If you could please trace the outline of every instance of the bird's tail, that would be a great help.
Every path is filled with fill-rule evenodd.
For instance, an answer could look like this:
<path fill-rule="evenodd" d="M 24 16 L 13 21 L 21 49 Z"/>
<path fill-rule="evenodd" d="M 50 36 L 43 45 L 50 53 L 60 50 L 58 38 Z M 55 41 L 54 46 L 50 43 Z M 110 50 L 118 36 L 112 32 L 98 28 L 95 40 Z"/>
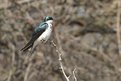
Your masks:
<path fill-rule="evenodd" d="M 24 52 L 26 51 L 33 46 L 33 43 L 29 42 L 20 50 Z"/>

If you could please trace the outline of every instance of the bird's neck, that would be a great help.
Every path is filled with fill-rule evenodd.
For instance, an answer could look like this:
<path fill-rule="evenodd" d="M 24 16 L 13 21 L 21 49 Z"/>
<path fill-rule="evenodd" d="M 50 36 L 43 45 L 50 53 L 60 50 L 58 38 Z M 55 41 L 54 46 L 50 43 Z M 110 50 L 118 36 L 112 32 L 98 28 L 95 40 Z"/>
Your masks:
<path fill-rule="evenodd" d="M 45 22 L 48 24 L 52 24 L 53 21 L 51 20 Z"/>

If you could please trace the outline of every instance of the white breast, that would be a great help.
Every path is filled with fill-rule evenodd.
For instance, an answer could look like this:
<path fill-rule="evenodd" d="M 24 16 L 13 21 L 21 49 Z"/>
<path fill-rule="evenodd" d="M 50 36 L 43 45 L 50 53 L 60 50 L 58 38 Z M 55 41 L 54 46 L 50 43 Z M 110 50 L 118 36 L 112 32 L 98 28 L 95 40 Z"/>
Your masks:
<path fill-rule="evenodd" d="M 44 33 L 34 42 L 33 48 L 35 48 L 43 39 L 45 43 L 48 39 L 49 39 L 52 32 L 51 26 L 53 25 L 49 25 L 49 27 L 44 31 L 46 32 L 42 32 Z"/>
<path fill-rule="evenodd" d="M 44 33 L 39 37 L 39 40 L 45 39 L 43 40 L 47 41 L 48 40 L 51 34 L 52 30 L 50 26 L 44 31 L 46 32 L 42 32 Z"/>
<path fill-rule="evenodd" d="M 52 26 L 51 22 L 46 22 L 48 25 L 47 29 L 41 34 L 43 35 L 39 35 L 41 36 L 34 42 L 33 48 L 34 48 L 38 45 L 40 41 L 44 40 L 45 43 L 50 37 L 52 32 Z"/>
<path fill-rule="evenodd" d="M 44 33 L 37 39 L 38 41 L 45 40 L 45 42 L 49 39 L 52 32 L 52 25 L 50 23 L 46 23 L 48 24 L 48 28 L 44 31 L 46 32 L 42 32 Z"/>

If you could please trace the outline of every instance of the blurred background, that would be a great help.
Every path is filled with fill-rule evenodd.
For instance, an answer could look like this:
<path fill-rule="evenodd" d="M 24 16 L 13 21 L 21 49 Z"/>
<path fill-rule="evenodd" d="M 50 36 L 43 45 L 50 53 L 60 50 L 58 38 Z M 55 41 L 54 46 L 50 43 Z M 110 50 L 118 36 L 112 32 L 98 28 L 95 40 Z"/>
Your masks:
<path fill-rule="evenodd" d="M 68 76 L 73 74 L 72 73 L 75 67 L 76 69 L 75 74 L 78 81 L 121 81 L 121 58 L 119 53 L 116 32 L 117 14 L 118 4 L 120 0 L 0 0 L 0 81 L 66 81 L 65 77 L 64 77 L 60 67 L 58 59 L 58 55 L 54 47 L 49 41 L 45 44 L 39 45 L 33 55 L 27 58 L 26 59 L 26 55 L 30 53 L 29 51 L 24 54 L 22 54 L 20 50 L 27 42 L 31 38 L 31 34 L 34 29 L 41 21 L 45 16 L 52 16 L 54 19 L 54 23 L 53 27 L 54 29 L 53 34 L 50 39 L 50 41 L 53 40 L 62 54 L 62 61 L 65 72 Z M 71 76 L 69 81 L 73 81 L 73 76 Z"/>

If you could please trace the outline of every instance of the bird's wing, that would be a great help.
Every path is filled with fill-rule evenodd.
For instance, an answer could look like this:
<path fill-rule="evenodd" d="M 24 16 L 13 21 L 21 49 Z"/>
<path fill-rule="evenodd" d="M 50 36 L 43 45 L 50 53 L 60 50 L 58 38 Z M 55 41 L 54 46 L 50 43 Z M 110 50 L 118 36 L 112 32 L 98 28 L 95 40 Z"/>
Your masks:
<path fill-rule="evenodd" d="M 21 50 L 22 52 L 23 50 L 23 52 L 27 50 L 33 46 L 35 40 L 45 31 L 48 26 L 48 24 L 46 23 L 42 24 L 38 27 L 36 28 L 35 29 L 30 40 Z"/>

